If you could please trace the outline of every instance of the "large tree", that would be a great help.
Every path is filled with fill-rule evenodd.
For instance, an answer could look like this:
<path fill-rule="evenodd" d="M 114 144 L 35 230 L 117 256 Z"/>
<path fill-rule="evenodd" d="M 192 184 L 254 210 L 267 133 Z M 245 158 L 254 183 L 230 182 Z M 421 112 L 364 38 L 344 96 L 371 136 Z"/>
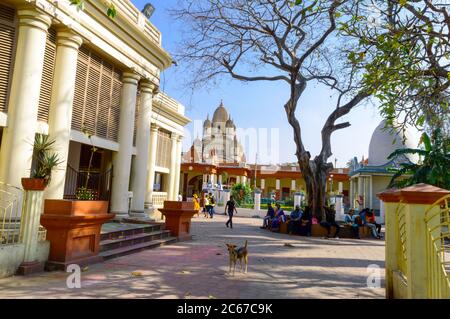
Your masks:
<path fill-rule="evenodd" d="M 359 40 L 359 47 L 357 51 L 348 55 L 356 66 L 365 71 L 365 85 L 381 100 L 380 109 L 381 113 L 391 125 L 397 123 L 402 127 L 409 125 L 432 132 L 436 127 L 441 127 L 444 135 L 448 136 L 450 128 L 450 110 L 449 106 L 450 90 L 450 6 L 437 4 L 445 1 L 419 0 L 359 0 L 351 13 L 352 19 L 341 25 L 342 33 Z"/>
<path fill-rule="evenodd" d="M 344 45 L 348 49 L 352 41 L 339 42 L 337 25 L 341 19 L 343 24 L 348 17 L 341 14 L 346 6 L 353 6 L 356 1 L 338 0 L 313 0 L 305 1 L 269 0 L 185 0 L 173 12 L 175 18 L 182 19 L 185 32 L 178 56 L 190 72 L 192 83 L 197 85 L 214 80 L 219 76 L 226 74 L 238 80 L 248 82 L 258 81 L 281 82 L 287 84 L 287 99 L 284 108 L 289 123 L 293 129 L 297 160 L 306 183 L 308 202 L 317 217 L 323 218 L 326 195 L 325 188 L 328 174 L 334 166 L 328 160 L 332 154 L 330 138 L 333 132 L 350 126 L 349 122 L 338 121 L 369 95 L 367 90 L 361 88 L 361 79 L 352 63 L 348 63 L 347 56 L 342 54 Z M 333 105 L 321 132 L 322 147 L 320 153 L 313 158 L 305 146 L 302 136 L 301 126 L 296 114 L 299 105 L 304 106 L 299 101 L 308 84 L 318 82 L 327 85 L 337 93 L 337 103 Z"/>

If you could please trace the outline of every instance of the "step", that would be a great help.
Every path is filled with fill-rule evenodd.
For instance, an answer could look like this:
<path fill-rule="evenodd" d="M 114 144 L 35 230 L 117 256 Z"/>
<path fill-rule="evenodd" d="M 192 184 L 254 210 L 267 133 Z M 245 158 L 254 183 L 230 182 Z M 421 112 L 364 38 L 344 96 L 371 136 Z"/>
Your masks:
<path fill-rule="evenodd" d="M 100 242 L 100 251 L 110 250 L 126 246 L 129 246 L 142 243 L 160 239 L 166 238 L 170 236 L 170 230 L 158 230 L 160 231 L 147 232 L 126 236 L 119 238 L 113 238 L 102 240 Z"/>
<path fill-rule="evenodd" d="M 144 225 L 140 224 L 135 226 L 136 227 L 131 226 L 131 224 L 125 224 L 127 225 L 122 228 L 124 229 L 110 230 L 106 230 L 102 229 L 101 238 L 101 240 L 114 239 L 116 239 L 120 237 L 126 237 L 138 234 L 155 232 L 156 231 L 162 231 L 163 229 L 163 225 L 158 224 L 152 225 Z"/>
<path fill-rule="evenodd" d="M 178 240 L 174 237 L 167 237 L 167 238 L 146 242 L 129 246 L 126 246 L 115 249 L 100 252 L 100 256 L 102 256 L 105 260 L 125 255 L 138 252 L 144 250 L 157 247 L 176 242 Z"/>

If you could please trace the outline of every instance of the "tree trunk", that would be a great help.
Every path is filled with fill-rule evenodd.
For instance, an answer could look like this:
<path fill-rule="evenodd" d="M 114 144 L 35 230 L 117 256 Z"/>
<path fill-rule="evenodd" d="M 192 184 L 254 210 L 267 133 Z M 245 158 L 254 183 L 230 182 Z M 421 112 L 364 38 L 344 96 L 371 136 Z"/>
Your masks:
<path fill-rule="evenodd" d="M 305 163 L 304 161 L 299 161 L 299 165 L 303 175 L 305 181 L 307 194 L 307 201 L 310 208 L 312 214 L 319 220 L 325 220 L 325 212 L 324 208 L 326 204 L 326 186 L 327 178 L 328 174 L 332 168 L 332 163 L 323 163 L 317 162 L 317 158 L 316 160 Z"/>

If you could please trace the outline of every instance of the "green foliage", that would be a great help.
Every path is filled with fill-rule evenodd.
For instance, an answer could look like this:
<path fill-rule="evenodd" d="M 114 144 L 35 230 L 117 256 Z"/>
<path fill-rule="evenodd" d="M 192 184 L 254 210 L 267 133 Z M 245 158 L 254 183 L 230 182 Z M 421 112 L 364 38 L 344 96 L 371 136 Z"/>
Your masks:
<path fill-rule="evenodd" d="M 447 189 L 450 189 L 450 138 L 443 136 L 440 129 L 436 129 L 432 134 L 431 140 L 427 133 L 422 133 L 421 142 L 423 149 L 398 149 L 387 158 L 392 159 L 405 154 L 415 154 L 420 155 L 422 160 L 418 164 L 410 163 L 402 163 L 400 169 L 394 170 L 395 174 L 392 178 L 389 187 L 405 187 L 419 183 L 424 183 Z M 399 178 L 405 175 L 410 175 L 409 177 L 400 180 Z"/>
<path fill-rule="evenodd" d="M 117 15 L 117 11 L 114 5 L 109 1 L 107 0 L 103 1 L 103 2 L 107 8 L 106 15 L 111 18 L 115 18 Z M 70 0 L 70 4 L 74 6 L 80 11 L 85 9 L 85 0 Z"/>
<path fill-rule="evenodd" d="M 76 196 L 77 200 L 94 200 L 95 198 L 95 194 L 93 190 L 85 187 L 79 187 L 76 192 Z"/>
<path fill-rule="evenodd" d="M 246 184 L 238 183 L 234 184 L 231 190 L 231 194 L 236 202 L 238 206 L 245 204 L 251 203 L 252 199 L 252 190 L 250 186 Z"/>
<path fill-rule="evenodd" d="M 62 163 L 59 158 L 58 154 L 52 151 L 55 141 L 50 139 L 48 135 L 36 134 L 35 136 L 33 157 L 35 161 L 35 167 L 32 171 L 31 176 L 33 178 L 37 178 L 44 179 L 47 186 L 50 183 L 52 170 L 57 166 Z"/>

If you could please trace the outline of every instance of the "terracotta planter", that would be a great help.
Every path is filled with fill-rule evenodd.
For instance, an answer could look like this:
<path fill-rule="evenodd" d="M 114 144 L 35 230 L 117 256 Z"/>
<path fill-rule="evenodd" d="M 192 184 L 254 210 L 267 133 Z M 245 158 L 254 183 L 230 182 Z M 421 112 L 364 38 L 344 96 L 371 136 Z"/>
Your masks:
<path fill-rule="evenodd" d="M 21 181 L 22 187 L 23 185 L 24 190 L 42 191 L 47 187 L 46 182 L 44 179 L 38 178 L 22 178 Z"/>
<path fill-rule="evenodd" d="M 44 209 L 44 213 L 41 217 L 41 223 L 47 230 L 47 240 L 51 242 L 49 260 L 47 263 L 47 268 L 54 267 L 65 270 L 69 264 L 85 265 L 103 261 L 103 258 L 99 254 L 100 233 L 102 224 L 114 218 L 115 214 L 108 214 L 108 201 L 97 201 L 45 200 Z"/>
<path fill-rule="evenodd" d="M 170 230 L 173 236 L 177 237 L 177 239 L 181 241 L 185 240 L 189 240 L 193 237 L 190 234 L 190 230 L 191 220 L 194 214 L 198 214 L 198 211 L 194 209 L 194 203 L 192 202 L 168 201 L 164 201 L 164 208 L 158 210 L 165 216 L 166 229 Z"/>

